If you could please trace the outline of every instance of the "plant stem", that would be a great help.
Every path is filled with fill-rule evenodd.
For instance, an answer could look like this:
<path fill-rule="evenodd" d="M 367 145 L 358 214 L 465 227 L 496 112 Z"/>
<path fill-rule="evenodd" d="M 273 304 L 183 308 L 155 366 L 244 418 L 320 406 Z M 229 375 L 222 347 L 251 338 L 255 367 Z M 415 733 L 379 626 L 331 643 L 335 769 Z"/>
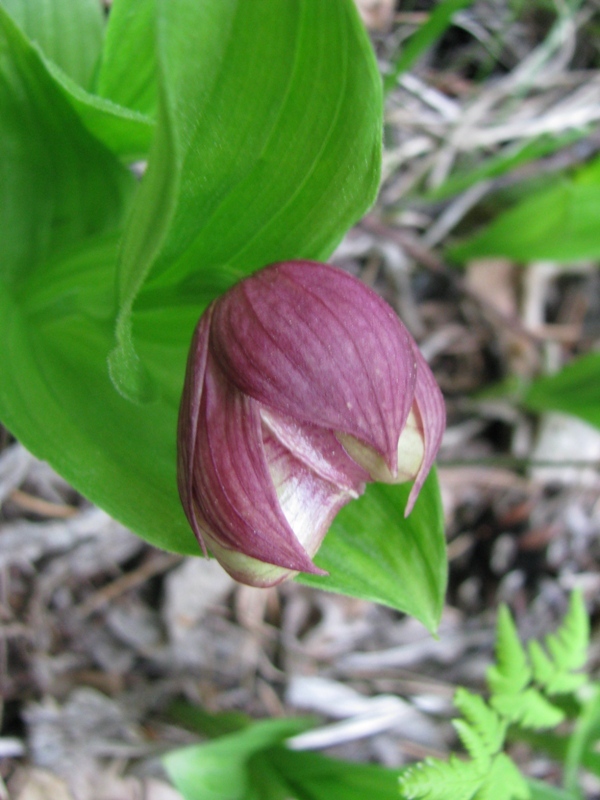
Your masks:
<path fill-rule="evenodd" d="M 570 738 L 565 757 L 565 761 L 563 785 L 566 790 L 572 793 L 574 797 L 583 799 L 583 795 L 579 787 L 578 774 L 588 743 L 594 729 L 600 720 L 600 684 L 590 684 L 592 692 L 588 700 L 584 702 L 582 711 L 577 720 L 573 733 Z"/>

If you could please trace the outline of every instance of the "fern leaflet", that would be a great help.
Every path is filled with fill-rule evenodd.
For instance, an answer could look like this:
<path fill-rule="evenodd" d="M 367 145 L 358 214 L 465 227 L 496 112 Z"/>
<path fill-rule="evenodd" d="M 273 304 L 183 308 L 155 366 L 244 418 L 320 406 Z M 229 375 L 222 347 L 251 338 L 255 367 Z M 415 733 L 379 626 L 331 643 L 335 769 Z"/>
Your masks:
<path fill-rule="evenodd" d="M 587 681 L 586 675 L 572 672 L 580 669 L 586 664 L 590 633 L 589 622 L 581 592 L 576 591 L 571 594 L 569 609 L 562 624 L 556 632 L 547 636 L 545 642 L 548 656 L 538 642 L 530 642 L 529 651 L 535 681 L 550 695 L 573 692 Z"/>
<path fill-rule="evenodd" d="M 402 796 L 408 800 L 444 800 L 472 800 L 485 778 L 486 767 L 473 761 L 465 762 L 452 754 L 447 762 L 437 759 L 429 758 L 405 770 L 400 777 L 400 789 Z"/>
<path fill-rule="evenodd" d="M 465 748 L 473 760 L 479 760 L 488 759 L 502 748 L 505 737 L 507 725 L 491 707 L 479 696 L 460 687 L 455 694 L 454 703 L 466 720 L 455 720 L 453 724 Z"/>
<path fill-rule="evenodd" d="M 503 753 L 499 753 L 494 759 L 484 782 L 472 800 L 528 800 L 530 796 L 530 791 L 524 779 L 511 759 Z"/>
<path fill-rule="evenodd" d="M 525 688 L 531 679 L 531 672 L 526 653 L 519 639 L 515 624 L 507 607 L 503 604 L 498 611 L 496 642 L 496 664 L 487 670 L 487 680 L 492 694 L 508 695 L 515 695 Z"/>
<path fill-rule="evenodd" d="M 408 800 L 474 800 L 528 800 L 530 796 L 529 788 L 511 759 L 503 753 L 499 753 L 490 760 L 465 762 L 452 755 L 447 763 L 436 759 L 429 759 L 406 770 L 400 778 L 400 788 L 402 796 Z"/>
<path fill-rule="evenodd" d="M 564 718 L 564 712 L 549 701 L 536 688 L 529 688 L 517 694 L 494 694 L 490 700 L 492 707 L 506 720 L 511 723 L 520 725 L 525 728 L 538 730 L 548 728 L 552 728 L 559 724 Z"/>

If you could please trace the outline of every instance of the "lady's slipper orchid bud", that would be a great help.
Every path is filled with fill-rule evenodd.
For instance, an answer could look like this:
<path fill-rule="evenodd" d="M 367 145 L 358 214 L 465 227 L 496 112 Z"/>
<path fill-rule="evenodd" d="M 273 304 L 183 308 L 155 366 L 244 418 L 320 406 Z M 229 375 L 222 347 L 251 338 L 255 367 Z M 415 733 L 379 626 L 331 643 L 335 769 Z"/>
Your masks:
<path fill-rule="evenodd" d="M 272 586 L 299 572 L 325 574 L 311 562 L 338 510 L 362 493 L 367 481 L 400 482 L 414 480 L 406 513 L 410 512 L 439 448 L 445 422 L 444 402 L 431 372 L 405 327 L 387 304 L 360 281 L 335 267 L 315 262 L 295 261 L 271 265 L 247 278 L 210 305 L 199 322 L 192 342 L 180 412 L 178 438 L 178 484 L 184 510 L 205 554 L 208 548 L 235 579 L 256 586 Z"/>

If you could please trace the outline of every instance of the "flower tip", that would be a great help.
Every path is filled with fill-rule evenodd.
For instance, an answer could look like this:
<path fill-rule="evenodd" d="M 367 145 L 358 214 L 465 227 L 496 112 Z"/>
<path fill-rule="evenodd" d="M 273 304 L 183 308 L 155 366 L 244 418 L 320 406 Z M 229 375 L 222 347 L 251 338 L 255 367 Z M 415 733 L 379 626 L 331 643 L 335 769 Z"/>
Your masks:
<path fill-rule="evenodd" d="M 408 518 L 413 509 L 417 499 L 421 486 L 417 487 L 415 483 L 412 488 L 408 498 L 404 513 L 404 519 Z"/>
<path fill-rule="evenodd" d="M 213 540 L 209 543 L 212 554 L 233 579 L 241 583 L 258 588 L 270 588 L 294 577 L 301 572 L 319 576 L 328 576 L 328 572 L 316 566 L 308 557 L 294 567 L 286 567 L 253 558 L 240 552 L 226 549 Z"/>
<path fill-rule="evenodd" d="M 417 477 L 412 486 L 405 509 L 404 518 L 408 517 L 412 511 L 415 505 L 424 483 L 429 473 L 429 466 L 425 469 L 421 468 Z"/>

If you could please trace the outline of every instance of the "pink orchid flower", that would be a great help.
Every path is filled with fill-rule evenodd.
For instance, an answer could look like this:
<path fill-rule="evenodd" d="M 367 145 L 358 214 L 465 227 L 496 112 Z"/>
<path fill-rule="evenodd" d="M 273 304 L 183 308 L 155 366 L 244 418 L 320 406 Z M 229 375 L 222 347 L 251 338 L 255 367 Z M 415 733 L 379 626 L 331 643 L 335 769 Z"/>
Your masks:
<path fill-rule="evenodd" d="M 391 308 L 373 290 L 336 267 L 310 261 L 291 261 L 268 266 L 239 283 L 207 308 L 196 328 L 191 347 L 179 417 L 178 446 L 178 482 L 183 508 L 205 554 L 209 551 L 237 581 L 257 586 L 272 586 L 300 572 L 325 575 L 312 561 L 339 509 L 363 492 L 367 481 L 414 482 L 405 514 L 410 513 L 439 448 L 445 423 L 444 400 L 430 370 L 412 338 Z"/>

